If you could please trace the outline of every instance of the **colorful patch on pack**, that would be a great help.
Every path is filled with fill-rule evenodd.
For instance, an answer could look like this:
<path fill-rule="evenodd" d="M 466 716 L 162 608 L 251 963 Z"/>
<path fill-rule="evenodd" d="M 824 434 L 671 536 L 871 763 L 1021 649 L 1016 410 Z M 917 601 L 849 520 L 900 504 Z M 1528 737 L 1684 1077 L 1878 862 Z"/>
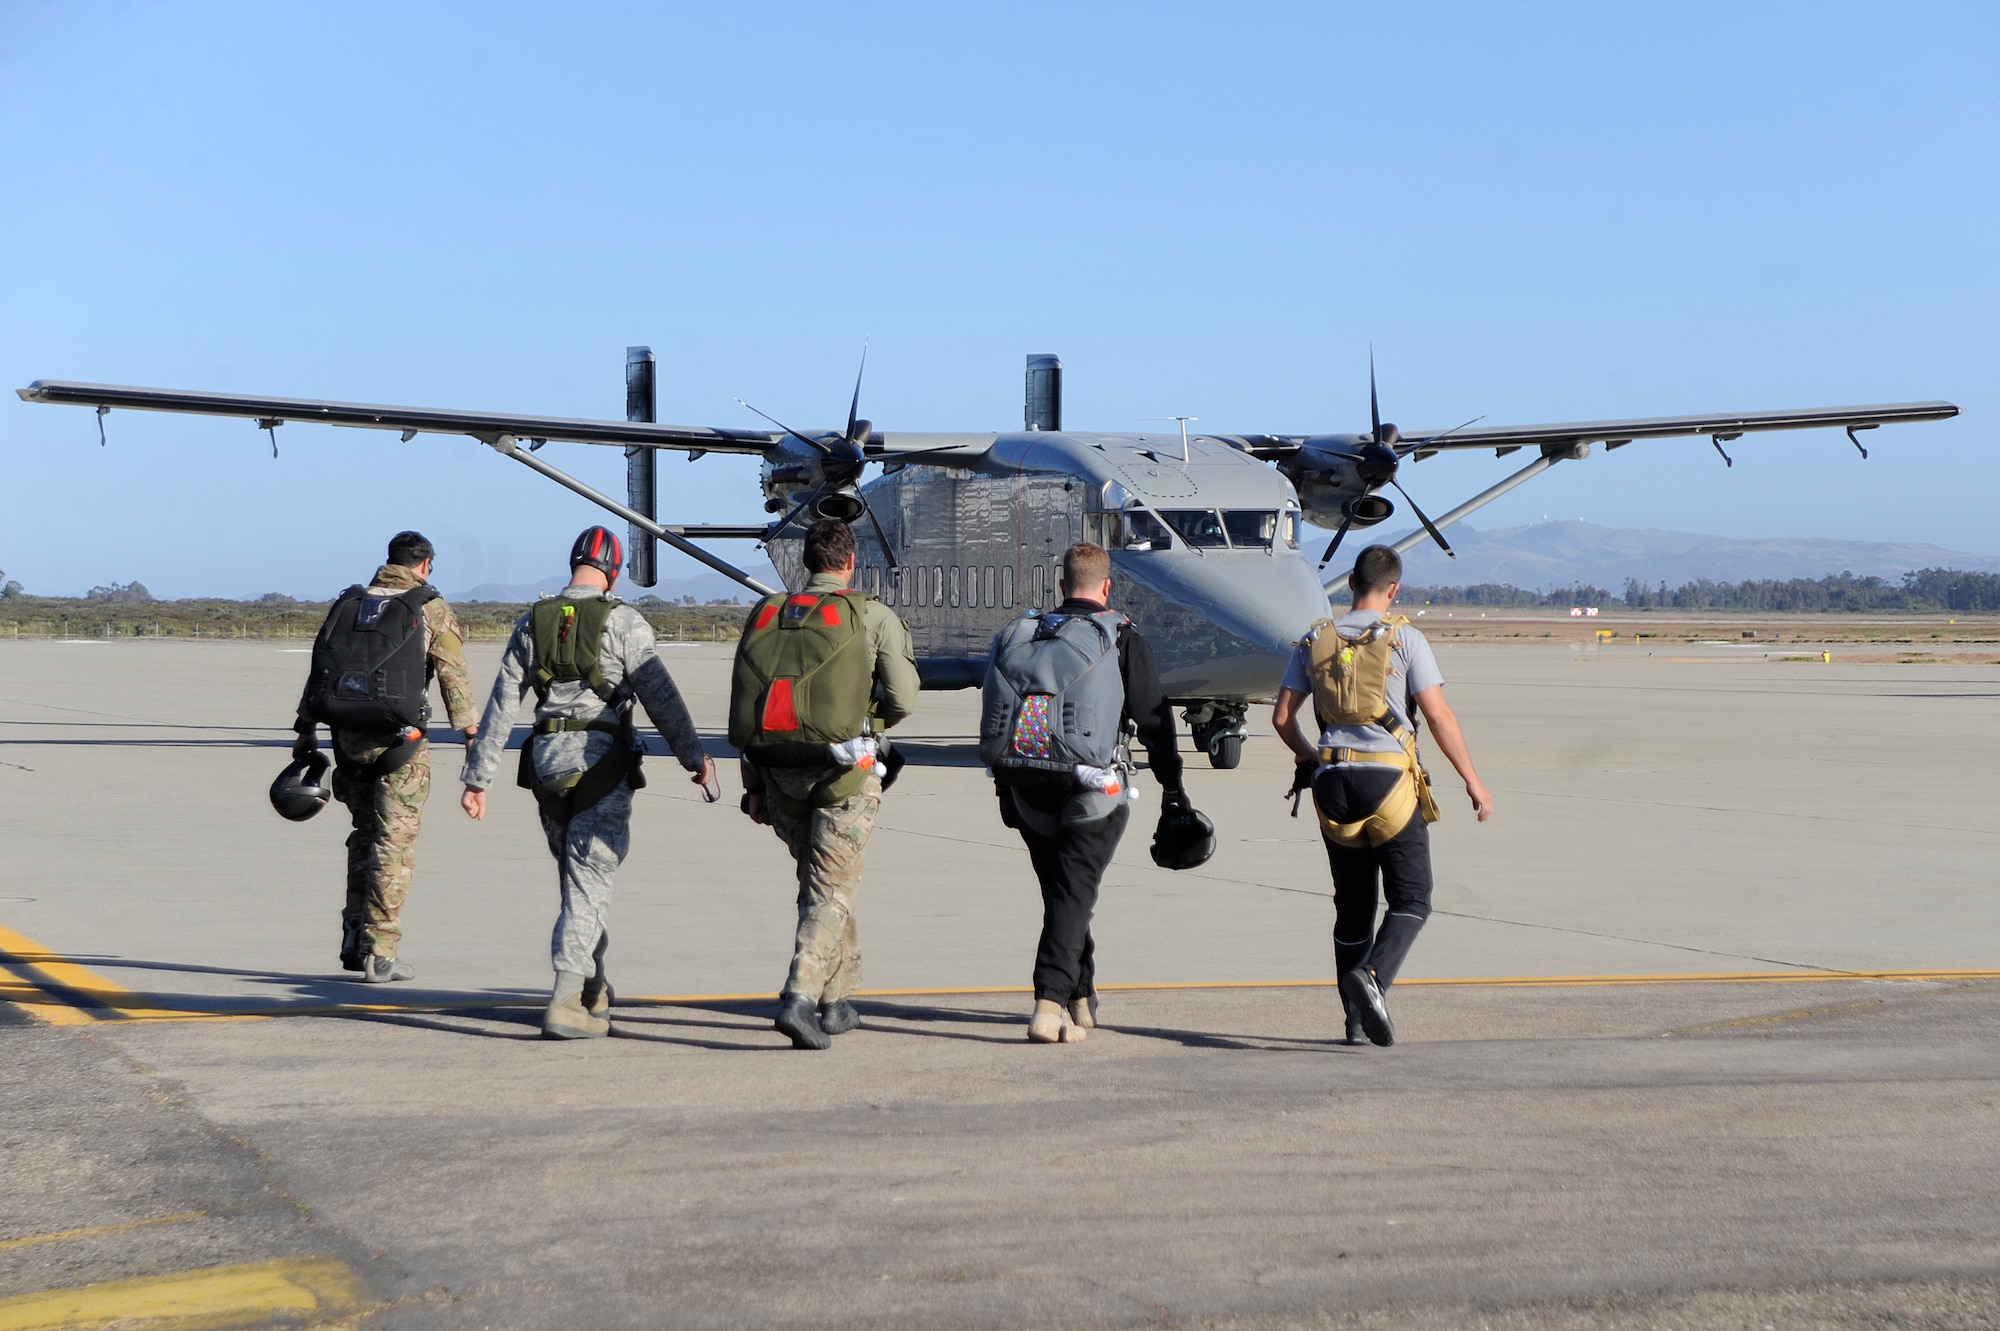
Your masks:
<path fill-rule="evenodd" d="M 761 728 L 767 733 L 783 733 L 800 729 L 794 698 L 793 681 L 787 677 L 772 680 L 767 694 L 761 720 Z"/>
<path fill-rule="evenodd" d="M 1016 722 L 1012 743 L 1013 752 L 1025 758 L 1048 759 L 1054 756 L 1053 696 L 1045 694 L 1030 694 L 1023 698 Z"/>

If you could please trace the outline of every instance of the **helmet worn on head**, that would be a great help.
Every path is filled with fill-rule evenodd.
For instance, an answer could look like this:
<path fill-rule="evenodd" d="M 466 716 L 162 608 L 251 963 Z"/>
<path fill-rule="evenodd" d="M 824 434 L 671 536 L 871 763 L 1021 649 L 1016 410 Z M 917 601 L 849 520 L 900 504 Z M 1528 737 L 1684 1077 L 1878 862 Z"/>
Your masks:
<path fill-rule="evenodd" d="M 614 579 L 622 567 L 622 546 L 617 536 L 604 526 L 593 526 L 580 534 L 571 550 L 569 564 L 571 569 L 586 565 L 596 568 Z"/>
<path fill-rule="evenodd" d="M 1212 857 L 1216 848 L 1215 829 L 1211 819 L 1189 805 L 1164 810 L 1152 841 L 1151 856 L 1160 867 L 1179 871 L 1199 867 Z"/>
<path fill-rule="evenodd" d="M 315 752 L 305 757 L 296 759 L 286 767 L 271 785 L 269 795 L 273 807 L 282 817 L 295 822 L 303 822 L 317 814 L 331 799 L 332 791 L 323 779 L 331 762 L 322 754 Z"/>

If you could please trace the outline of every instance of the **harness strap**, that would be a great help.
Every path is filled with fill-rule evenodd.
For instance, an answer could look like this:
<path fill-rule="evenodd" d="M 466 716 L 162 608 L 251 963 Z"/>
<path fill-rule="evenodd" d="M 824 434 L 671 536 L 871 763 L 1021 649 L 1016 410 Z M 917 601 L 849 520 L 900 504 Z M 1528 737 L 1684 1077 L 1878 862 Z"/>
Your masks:
<path fill-rule="evenodd" d="M 539 735 L 596 731 L 607 733 L 624 733 L 628 727 L 625 719 L 610 720 L 608 713 L 588 720 L 576 718 L 559 717 L 541 718 L 534 723 L 533 733 Z"/>
<path fill-rule="evenodd" d="M 1319 761 L 1323 764 L 1338 764 L 1354 762 L 1373 763 L 1402 767 L 1408 766 L 1412 760 L 1406 750 L 1398 750 L 1393 752 L 1360 750 L 1343 747 L 1323 747 L 1318 751 Z"/>

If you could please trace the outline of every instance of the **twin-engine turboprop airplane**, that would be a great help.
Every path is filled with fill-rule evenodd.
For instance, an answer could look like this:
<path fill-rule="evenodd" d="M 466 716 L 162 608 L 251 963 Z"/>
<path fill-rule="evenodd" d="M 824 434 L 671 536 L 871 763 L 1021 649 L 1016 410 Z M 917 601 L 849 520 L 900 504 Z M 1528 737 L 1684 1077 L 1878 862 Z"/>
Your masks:
<path fill-rule="evenodd" d="M 1369 434 L 1273 435 L 1151 434 L 1065 433 L 1061 423 L 1061 362 L 1053 356 L 1029 356 L 1024 430 L 987 433 L 883 433 L 858 416 L 859 377 L 845 430 L 746 429 L 655 424 L 655 359 L 646 347 L 628 350 L 626 422 L 440 410 L 48 381 L 17 391 L 28 402 L 93 406 L 100 418 L 114 407 L 247 418 L 270 432 L 287 420 L 399 431 L 406 443 L 420 433 L 467 434 L 630 522 L 632 582 L 653 586 L 659 540 L 761 593 L 773 590 L 695 543 L 705 538 L 761 541 L 788 585 L 800 585 L 803 523 L 826 516 L 857 524 L 858 588 L 880 597 L 908 621 L 926 688 L 977 687 L 992 633 L 1024 608 L 1054 606 L 1060 556 L 1073 541 L 1092 540 L 1112 551 L 1118 602 L 1153 641 L 1163 681 L 1216 768 L 1238 765 L 1249 704 L 1272 698 L 1295 638 L 1328 610 L 1326 593 L 1301 542 L 1302 518 L 1337 530 L 1318 563 L 1323 569 L 1349 531 L 1379 524 L 1395 512 L 1385 489 L 1400 493 L 1421 525 L 1397 549 L 1433 539 L 1450 552 L 1441 530 L 1561 461 L 1585 458 L 1594 442 L 1613 450 L 1638 439 L 1708 435 L 1716 449 L 1748 432 L 1827 427 L 1856 431 L 1956 416 L 1949 402 L 1638 419 L 1559 425 L 1405 432 L 1380 420 L 1372 378 Z M 769 524 L 748 526 L 665 525 L 656 520 L 658 449 L 758 454 Z M 1433 521 L 1409 499 L 1398 478 L 1401 463 L 1453 448 L 1537 453 L 1529 464 Z M 623 504 L 561 471 L 537 455 L 548 441 L 624 447 L 629 493 Z M 861 484 L 871 462 L 882 474 Z"/>

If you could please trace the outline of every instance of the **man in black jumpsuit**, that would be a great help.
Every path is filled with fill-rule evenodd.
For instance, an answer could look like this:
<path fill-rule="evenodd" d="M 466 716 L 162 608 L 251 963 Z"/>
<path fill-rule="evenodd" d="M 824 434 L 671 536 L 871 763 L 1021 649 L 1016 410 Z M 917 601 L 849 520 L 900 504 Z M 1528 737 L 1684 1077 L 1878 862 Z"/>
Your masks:
<path fill-rule="evenodd" d="M 1017 801 L 1046 816 L 1042 824 L 1059 817 L 1072 792 L 1066 789 L 1037 789 L 1026 773 L 996 772 L 996 784 L 1003 822 L 1021 833 L 1039 881 L 1045 910 L 1033 977 L 1037 1011 L 1028 1036 L 1039 1043 L 1080 1041 L 1095 1024 L 1094 947 L 1090 925 L 1102 879 L 1130 819 L 1130 802 L 1124 800 L 1106 817 L 1075 825 L 1060 825 L 1056 835 L 1044 835 L 1028 826 L 1011 802 Z M 1172 710 L 1158 677 L 1150 645 L 1128 620 L 1118 630 L 1116 649 L 1125 698 L 1124 716 L 1135 724 L 1163 798 L 1163 815 L 1187 804 Z M 1061 588 L 1065 598 L 1054 613 L 1086 617 L 1106 610 L 1112 590 L 1109 555 L 1100 547 L 1086 543 L 1071 547 L 1064 555 Z"/>

